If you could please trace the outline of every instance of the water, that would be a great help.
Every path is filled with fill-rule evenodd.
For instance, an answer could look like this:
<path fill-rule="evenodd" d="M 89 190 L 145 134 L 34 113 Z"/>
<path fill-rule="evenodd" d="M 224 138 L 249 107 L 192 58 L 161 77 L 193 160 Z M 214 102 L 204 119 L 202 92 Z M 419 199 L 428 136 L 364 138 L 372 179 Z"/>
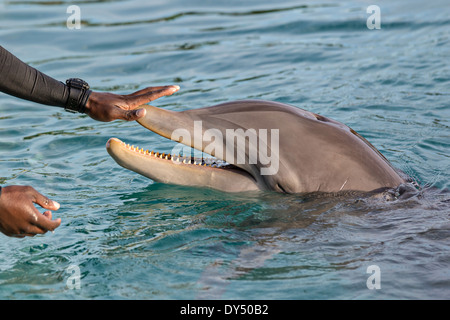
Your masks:
<path fill-rule="evenodd" d="M 449 45 L 450 7 L 447 1 L 417 1 L 377 2 L 381 10 L 381 30 L 369 30 L 366 25 L 368 2 L 364 1 L 188 1 L 8 1 L 0 0 L 0 44 L 31 65 L 60 80 L 75 77 L 84 78 L 96 90 L 126 93 L 151 85 L 180 84 L 180 93 L 155 101 L 154 105 L 173 110 L 185 110 L 245 98 L 267 99 L 288 103 L 342 121 L 367 138 L 397 167 L 415 179 L 424 189 L 417 197 L 390 203 L 358 197 L 303 197 L 270 193 L 228 194 L 200 188 L 186 188 L 156 183 L 118 166 L 107 154 L 104 143 L 114 136 L 139 146 L 170 152 L 173 144 L 132 122 L 99 123 L 85 116 L 0 95 L 0 185 L 29 185 L 62 204 L 54 216 L 62 218 L 62 225 L 52 234 L 20 239 L 0 236 L 0 299 L 407 299 L 448 298 L 450 293 L 449 152 L 450 131 L 449 86 Z M 66 8 L 75 3 L 81 9 L 81 29 L 68 30 Z M 378 265 L 382 289 L 367 289 L 368 266 Z M 80 272 L 80 289 L 71 289 L 69 267 L 76 266 Z"/>

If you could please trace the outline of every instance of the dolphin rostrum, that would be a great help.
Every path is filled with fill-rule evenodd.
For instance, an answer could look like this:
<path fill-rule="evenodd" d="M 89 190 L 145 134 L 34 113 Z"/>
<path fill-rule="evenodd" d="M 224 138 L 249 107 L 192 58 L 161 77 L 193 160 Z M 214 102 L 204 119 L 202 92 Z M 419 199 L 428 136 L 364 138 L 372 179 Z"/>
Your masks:
<path fill-rule="evenodd" d="M 207 187 L 229 192 L 235 192 L 255 190 L 271 190 L 279 192 L 294 193 L 355 191 L 365 192 L 388 188 L 394 188 L 406 182 L 400 174 L 375 147 L 348 126 L 323 116 L 292 106 L 277 102 L 257 100 L 243 100 L 230 102 L 208 107 L 178 112 L 145 105 L 146 115 L 137 121 L 144 127 L 164 137 L 178 142 L 177 149 L 185 145 L 193 148 L 195 155 L 187 154 L 150 152 L 136 147 L 132 147 L 116 138 L 109 139 L 106 146 L 108 152 L 119 165 L 159 182 L 191 186 Z M 203 152 L 209 155 L 203 157 Z"/>

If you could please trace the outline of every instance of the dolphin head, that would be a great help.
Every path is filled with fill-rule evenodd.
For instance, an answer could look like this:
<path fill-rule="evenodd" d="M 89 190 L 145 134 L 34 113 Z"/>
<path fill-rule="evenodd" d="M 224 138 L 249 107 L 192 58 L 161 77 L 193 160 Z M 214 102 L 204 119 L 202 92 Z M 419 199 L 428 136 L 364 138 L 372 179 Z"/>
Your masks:
<path fill-rule="evenodd" d="M 146 116 L 138 120 L 142 126 L 164 137 L 179 143 L 175 149 L 180 150 L 187 145 L 195 150 L 194 155 L 175 152 L 168 154 L 145 151 L 137 147 L 132 147 L 116 138 L 111 138 L 107 143 L 107 151 L 119 165 L 159 182 L 193 186 L 208 187 L 224 191 L 235 192 L 255 190 L 270 190 L 288 193 L 329 192 L 350 191 L 371 191 L 382 188 L 392 188 L 406 182 L 380 152 L 353 130 L 342 123 L 296 107 L 276 102 L 256 100 L 244 100 L 225 103 L 209 107 L 177 112 L 146 105 Z"/>

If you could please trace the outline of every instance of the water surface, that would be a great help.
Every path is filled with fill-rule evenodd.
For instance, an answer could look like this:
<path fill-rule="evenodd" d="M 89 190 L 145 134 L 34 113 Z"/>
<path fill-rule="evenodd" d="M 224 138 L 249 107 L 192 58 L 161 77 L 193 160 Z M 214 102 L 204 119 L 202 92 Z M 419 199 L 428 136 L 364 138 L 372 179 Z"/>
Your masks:
<path fill-rule="evenodd" d="M 420 184 L 421 190 L 415 197 L 390 203 L 362 197 L 329 197 L 284 195 L 269 193 L 227 194 L 211 190 L 159 184 L 120 167 L 106 154 L 105 143 L 113 135 L 132 144 L 169 152 L 174 144 L 133 123 L 120 122 L 102 123 L 52 107 L 41 106 L 0 94 L 0 185 L 29 185 L 62 204 L 54 216 L 62 218 L 62 224 L 54 233 L 19 240 L 0 235 L 0 299 L 407 299 L 448 298 L 450 293 L 449 150 L 450 132 L 449 83 L 449 45 L 450 7 L 446 1 L 396 1 L 378 1 L 381 11 L 381 30 L 369 30 L 366 25 L 368 2 L 364 1 L 178 1 L 8 1 L 0 0 L 0 44 L 28 63 L 62 81 L 72 76 L 86 79 L 94 90 L 128 93 L 151 85 L 180 84 L 181 92 L 153 103 L 171 110 L 185 110 L 237 99 L 265 99 L 288 103 L 344 122 L 365 137 L 393 163 Z M 68 5 L 79 5 L 81 12 L 81 30 L 71 30 L 66 27 Z M 369 290 L 366 284 L 370 265 L 378 265 L 381 275 L 381 289 Z M 69 289 L 70 266 L 77 266 L 81 274 L 80 289 Z"/>

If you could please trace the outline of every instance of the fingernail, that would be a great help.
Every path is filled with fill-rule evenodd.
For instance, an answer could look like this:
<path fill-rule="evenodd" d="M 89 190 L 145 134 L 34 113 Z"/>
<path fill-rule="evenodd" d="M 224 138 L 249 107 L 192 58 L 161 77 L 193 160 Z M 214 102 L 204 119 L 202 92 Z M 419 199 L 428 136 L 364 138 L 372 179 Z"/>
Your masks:
<path fill-rule="evenodd" d="M 136 109 L 135 115 L 139 118 L 143 117 L 143 115 L 144 117 L 146 112 L 145 109 L 138 109 L 137 111 Z"/>
<path fill-rule="evenodd" d="M 52 201 L 54 206 L 56 209 L 56 210 L 60 208 L 60 204 L 58 202 L 54 201 Z"/>
<path fill-rule="evenodd" d="M 174 91 L 178 91 L 180 88 L 180 86 L 176 85 L 174 85 L 173 88 Z"/>

